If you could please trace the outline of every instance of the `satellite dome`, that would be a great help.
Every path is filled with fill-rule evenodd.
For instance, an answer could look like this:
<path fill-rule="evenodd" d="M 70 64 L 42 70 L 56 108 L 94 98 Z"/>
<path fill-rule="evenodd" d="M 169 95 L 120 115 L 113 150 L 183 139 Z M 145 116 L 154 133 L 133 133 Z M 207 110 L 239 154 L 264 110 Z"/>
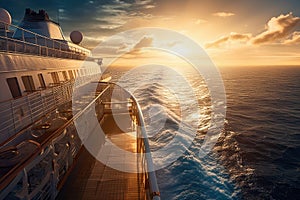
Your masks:
<path fill-rule="evenodd" d="M 72 31 L 70 35 L 70 37 L 71 41 L 75 44 L 79 44 L 83 39 L 83 34 L 79 31 Z"/>
<path fill-rule="evenodd" d="M 8 11 L 2 8 L 0 8 L 0 21 L 5 23 L 9 25 L 11 24 L 12 20 L 11 16 Z M 5 27 L 3 23 L 0 23 L 0 28 L 4 28 Z"/>

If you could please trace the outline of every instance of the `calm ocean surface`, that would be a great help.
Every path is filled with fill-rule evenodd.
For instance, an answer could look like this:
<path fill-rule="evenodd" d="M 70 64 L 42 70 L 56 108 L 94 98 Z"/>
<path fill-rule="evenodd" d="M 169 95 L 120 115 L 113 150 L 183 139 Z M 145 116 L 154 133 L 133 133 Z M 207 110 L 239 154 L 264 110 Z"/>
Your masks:
<path fill-rule="evenodd" d="M 225 86 L 227 98 L 227 113 L 224 131 L 210 154 L 201 159 L 197 156 L 210 120 L 210 100 L 209 93 L 204 83 L 199 76 L 192 72 L 186 72 L 186 78 L 196 94 L 200 110 L 201 120 L 197 120 L 198 125 L 197 134 L 192 143 L 176 161 L 157 171 L 157 176 L 161 193 L 162 199 L 300 199 L 300 67 L 229 67 L 220 69 Z M 111 71 L 115 81 L 123 76 L 122 82 L 128 86 L 137 88 L 134 94 L 141 105 L 145 116 L 146 123 L 150 125 L 147 129 L 151 137 L 151 146 L 153 150 L 157 150 L 172 141 L 173 137 L 178 134 L 178 128 L 181 121 L 180 113 L 184 110 L 188 111 L 190 123 L 195 123 L 199 112 L 189 106 L 182 108 L 176 95 L 184 96 L 187 106 L 191 97 L 188 91 L 189 87 L 185 87 L 178 74 L 155 67 L 149 71 L 144 70 L 137 76 L 124 78 L 124 69 Z M 164 125 L 156 136 L 151 128 L 162 116 L 166 117 Z M 174 82 L 175 92 L 164 86 L 165 81 Z M 184 142 L 188 139 L 182 136 L 182 143 L 175 144 L 185 149 Z M 166 158 L 154 157 L 154 162 L 163 162 Z M 163 107 L 163 114 L 158 105 Z"/>

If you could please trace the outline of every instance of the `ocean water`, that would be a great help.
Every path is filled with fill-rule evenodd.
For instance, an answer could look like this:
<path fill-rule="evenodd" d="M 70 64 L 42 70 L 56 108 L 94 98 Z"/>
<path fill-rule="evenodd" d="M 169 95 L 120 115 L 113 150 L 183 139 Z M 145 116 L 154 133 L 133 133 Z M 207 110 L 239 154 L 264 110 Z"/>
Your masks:
<path fill-rule="evenodd" d="M 203 158 L 197 157 L 211 118 L 211 104 L 209 92 L 204 81 L 193 71 L 187 70 L 183 72 L 184 76 L 176 71 L 155 67 L 140 70 L 133 73 L 124 68 L 112 69 L 113 81 L 121 84 L 126 88 L 130 88 L 142 107 L 152 150 L 158 153 L 165 145 L 172 144 L 171 149 L 180 149 L 181 154 L 171 162 L 173 153 L 166 154 L 154 153 L 154 163 L 168 163 L 156 172 L 162 199 L 300 199 L 300 67 L 226 67 L 220 69 L 225 87 L 227 99 L 227 112 L 224 129 L 215 146 L 207 156 Z M 183 123 L 189 129 L 179 129 Z M 196 130 L 196 135 L 190 134 Z M 178 136 L 180 140 L 173 141 Z"/>
<path fill-rule="evenodd" d="M 228 103 L 227 118 L 228 122 L 225 134 L 229 141 L 224 140 L 223 145 L 231 141 L 237 144 L 238 150 L 234 151 L 229 148 L 219 154 L 224 165 L 229 171 L 232 170 L 231 176 L 241 188 L 241 196 L 247 199 L 300 199 L 300 67 L 271 67 L 225 68 L 221 70 L 226 89 Z M 245 175 L 239 171 L 239 167 L 234 166 L 234 162 L 227 160 L 231 152 L 239 157 L 244 167 L 252 169 L 252 173 Z"/>

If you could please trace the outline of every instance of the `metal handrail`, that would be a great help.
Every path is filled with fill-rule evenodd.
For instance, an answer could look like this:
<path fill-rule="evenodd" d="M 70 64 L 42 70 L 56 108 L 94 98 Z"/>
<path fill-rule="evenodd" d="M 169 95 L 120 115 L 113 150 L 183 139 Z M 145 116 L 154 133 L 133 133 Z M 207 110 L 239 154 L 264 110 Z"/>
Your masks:
<path fill-rule="evenodd" d="M 147 164 L 147 171 L 143 172 L 144 173 L 148 174 L 147 178 L 149 183 L 150 191 L 150 198 L 153 200 L 160 200 L 160 193 L 157 181 L 157 179 L 154 166 L 150 148 L 149 141 L 147 134 L 146 128 L 143 115 L 142 110 L 137 100 L 133 95 L 132 93 L 123 89 L 123 90 L 127 92 L 134 103 L 136 107 L 137 112 L 138 124 L 138 129 L 140 130 L 142 134 L 142 138 L 136 138 L 138 139 L 142 139 L 143 143 L 144 150 L 143 155 L 145 155 Z M 122 87 L 115 83 L 110 82 L 108 84 L 122 88 Z M 109 102 L 113 104 L 118 104 L 118 102 Z M 103 102 L 101 103 L 105 103 L 107 102 Z M 120 102 L 123 103 L 125 102 Z"/>
<path fill-rule="evenodd" d="M 54 43 L 64 45 L 68 47 L 71 47 L 62 42 L 50 38 L 39 34 L 31 31 L 12 24 L 9 24 L 5 22 L 0 20 L 0 23 L 4 24 L 7 28 L 9 30 L 8 28 L 11 27 L 15 28 L 16 29 L 22 30 L 24 32 L 32 34 L 36 37 L 36 36 L 40 38 L 42 38 L 46 40 L 52 41 Z M 78 50 L 80 51 L 78 52 L 84 51 L 82 52 L 89 53 L 90 51 L 85 49 L 82 47 L 79 48 L 77 47 L 72 46 L 71 48 L 75 49 L 74 50 L 75 53 L 77 49 Z M 71 44 L 74 45 L 76 44 Z"/>
<path fill-rule="evenodd" d="M 9 40 L 13 42 L 14 42 L 15 46 L 19 43 L 23 44 L 30 45 L 42 48 L 46 48 L 48 53 L 48 49 L 50 50 L 54 50 L 61 53 L 66 53 L 72 55 L 83 55 L 88 56 L 90 53 L 90 51 L 74 44 L 68 43 L 70 42 L 64 43 L 62 42 L 39 34 L 22 28 L 15 25 L 9 24 L 5 22 L 0 20 L 0 24 L 4 25 L 5 29 L 4 28 L 5 33 L 4 36 L 0 36 L 1 39 Z M 21 40 L 14 38 L 7 37 L 7 31 L 10 27 L 13 29 L 20 30 L 22 31 L 22 35 Z M 28 42 L 24 37 L 24 33 L 27 33 L 33 36 L 32 39 L 34 39 L 34 42 Z M 40 39 L 44 40 L 44 45 L 38 43 L 39 38 Z M 25 49 L 19 52 L 25 53 L 27 52 L 23 51 L 27 48 L 23 48 Z M 50 42 L 53 45 L 46 45 Z M 39 54 L 41 54 L 41 49 L 39 49 Z M 59 57 L 61 56 L 56 56 Z"/>
<path fill-rule="evenodd" d="M 69 98 L 71 98 L 71 89 L 73 85 L 73 80 L 62 85 L 55 87 L 50 88 L 47 92 L 47 95 L 44 94 L 45 90 L 40 91 L 29 94 L 20 98 L 15 99 L 2 102 L 0 102 L 0 106 L 4 109 L 0 113 L 3 112 L 1 116 L 3 121 L 1 121 L 1 131 L 10 131 L 11 136 L 5 140 L 0 142 L 0 144 L 7 143 L 7 141 L 12 139 L 21 133 L 25 131 L 27 126 L 33 123 L 38 122 L 40 118 L 45 116 L 57 106 L 68 101 Z M 22 108 L 23 112 L 27 112 L 22 119 L 18 119 L 16 111 Z M 36 104 L 36 103 L 30 100 L 33 100 L 41 102 L 40 104 Z M 65 99 L 60 99 L 62 95 Z M 3 123 L 6 124 L 5 129 Z M 10 106 L 4 106 L 8 104 Z M 8 119 L 10 121 L 4 121 Z M 31 110 L 34 109 L 35 111 Z"/>
<path fill-rule="evenodd" d="M 135 97 L 131 94 L 130 94 L 136 105 L 138 112 L 139 123 L 141 131 L 143 138 L 144 145 L 148 171 L 149 177 L 149 183 L 151 194 L 150 194 L 152 199 L 156 200 L 160 200 L 160 193 L 159 188 L 157 183 L 157 179 L 155 171 L 152 157 L 148 138 L 145 124 L 144 119 L 141 108 Z"/>
<path fill-rule="evenodd" d="M 2 180 L 0 184 L 0 191 L 4 189 L 8 183 L 12 181 L 20 172 L 21 171 L 34 160 L 34 156 L 38 155 L 42 153 L 43 153 L 43 149 L 49 145 L 54 138 L 58 137 L 61 133 L 63 131 L 68 127 L 77 119 L 88 109 L 106 92 L 109 87 L 108 85 L 102 92 L 98 94 L 96 98 L 91 102 L 82 110 L 75 114 L 72 119 L 68 120 L 65 124 L 52 133 L 52 134 L 41 143 L 35 142 L 33 143 L 39 147 L 34 153 L 32 157 L 31 155 L 26 161 L 17 165 L 9 172 L 3 177 L 2 176 L 0 180 Z"/>
<path fill-rule="evenodd" d="M 46 56 L 52 55 L 52 57 L 64 58 L 68 58 L 77 59 L 83 60 L 87 54 L 83 53 L 79 53 L 75 51 L 70 50 L 65 50 L 53 48 L 50 47 L 24 41 L 13 38 L 11 38 L 0 36 L 0 40 L 5 40 L 8 44 L 8 42 L 12 42 L 14 46 L 13 48 L 8 47 L 8 45 L 6 45 L 5 51 L 10 52 L 21 53 L 28 54 L 32 54 L 29 52 L 24 51 L 30 48 L 28 47 L 33 47 L 38 48 L 38 52 L 33 54 L 33 55 Z M 22 46 L 22 50 L 17 50 L 17 47 L 18 45 L 27 45 L 27 48 L 23 46 Z M 57 53 L 58 54 L 51 54 L 48 52 L 53 51 Z M 44 47 L 46 50 L 44 54 L 42 50 Z M 66 56 L 61 55 L 63 54 L 66 54 Z M 0 51 L 2 50 L 3 51 L 1 48 Z"/>
<path fill-rule="evenodd" d="M 14 166 L 10 171 L 13 171 L 14 173 L 13 177 L 12 174 L 8 173 L 3 176 L 0 180 L 2 180 L 0 186 L 0 191 L 2 191 L 6 186 L 7 185 L 24 169 L 27 165 L 33 161 L 35 157 L 39 155 L 42 151 L 43 150 L 41 146 L 38 142 L 31 140 L 27 140 L 29 141 L 25 141 L 22 143 L 27 142 L 37 146 L 36 150 L 33 152 L 32 153 L 29 158 L 18 165 Z"/>
<path fill-rule="evenodd" d="M 8 100 L 0 102 L 0 120 L 1 118 L 0 126 L 0 131 L 5 132 L 7 137 L 0 138 L 0 144 L 1 146 L 24 132 L 29 129 L 31 124 L 36 123 L 43 117 L 47 116 L 47 112 L 48 113 L 53 110 L 58 106 L 66 102 L 71 100 L 74 83 L 76 86 L 80 86 L 92 80 L 96 80 L 99 76 L 97 73 L 93 75 L 89 75 L 82 77 L 78 77 L 76 81 L 72 80 L 67 81 L 62 84 L 53 87 L 49 87 L 45 90 L 41 90 L 25 95 L 19 98 L 13 99 Z M 18 112 L 23 112 L 22 118 L 19 117 L 20 113 Z"/>
<path fill-rule="evenodd" d="M 96 103 L 96 102 L 100 104 L 103 102 L 98 100 L 105 95 L 105 93 L 114 86 L 119 85 L 112 83 L 107 83 L 106 87 L 99 93 L 97 95 L 93 100 L 86 105 L 84 105 L 84 108 L 78 112 L 70 119 L 60 127 L 52 133 L 46 136 L 44 140 L 39 143 L 35 141 L 33 142 L 38 148 L 24 161 L 13 167 L 14 170 L 10 170 L 5 176 L 1 178 L 0 187 L 0 191 L 2 190 L 16 178 L 27 166 L 31 165 L 37 155 L 42 155 L 44 151 L 48 146 L 52 144 L 54 140 L 60 136 L 66 129 L 74 124 L 74 120 L 78 119 L 81 115 L 85 113 L 88 109 Z M 150 148 L 145 126 L 144 120 L 140 106 L 134 96 L 133 96 L 128 92 L 130 94 L 131 98 L 136 106 L 137 114 L 138 121 L 140 126 L 138 127 L 141 132 L 143 136 L 142 141 L 143 139 L 143 145 L 145 153 L 144 153 L 146 160 L 146 164 L 147 170 L 143 171 L 143 173 L 148 179 L 151 194 L 150 192 L 151 199 L 156 200 L 160 200 L 160 194 L 158 186 L 152 158 L 150 151 Z"/>

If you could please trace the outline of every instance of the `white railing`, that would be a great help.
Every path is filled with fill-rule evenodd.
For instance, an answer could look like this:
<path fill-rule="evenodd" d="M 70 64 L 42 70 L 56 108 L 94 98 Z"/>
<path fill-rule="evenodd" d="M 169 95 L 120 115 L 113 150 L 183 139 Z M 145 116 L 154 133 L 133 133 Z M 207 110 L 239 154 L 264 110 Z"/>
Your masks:
<path fill-rule="evenodd" d="M 159 188 L 157 183 L 157 179 L 152 158 L 150 147 L 146 129 L 144 119 L 141 108 L 134 96 L 130 92 L 126 91 L 119 86 L 115 84 L 111 83 L 111 86 L 108 91 L 107 96 L 111 97 L 113 92 L 114 98 L 120 100 L 115 102 L 101 102 L 105 104 L 104 108 L 104 112 L 108 112 L 106 110 L 112 109 L 113 105 L 118 105 L 118 107 L 121 105 L 127 105 L 129 112 L 131 109 L 131 114 L 135 117 L 136 121 L 137 141 L 137 153 L 139 154 L 138 159 L 138 163 L 141 164 L 141 171 L 138 176 L 141 183 L 144 183 L 144 188 L 147 195 L 147 199 L 156 200 L 160 200 L 160 193 Z M 123 102 L 129 99 L 131 101 Z"/>
<path fill-rule="evenodd" d="M 12 137 L 19 132 L 24 128 L 29 125 L 39 120 L 43 116 L 47 114 L 51 111 L 55 109 L 60 105 L 70 100 L 72 96 L 73 83 L 69 82 L 60 85 L 43 90 L 37 91 L 29 94 L 25 96 L 0 103 L 0 120 L 1 118 L 0 127 L 0 144 L 1 144 L 11 137 Z"/>
<path fill-rule="evenodd" d="M 0 145 L 10 138 L 23 133 L 25 127 L 38 122 L 41 118 L 57 108 L 59 106 L 67 102 L 71 101 L 73 91 L 73 87 L 78 87 L 84 85 L 92 80 L 96 80 L 99 78 L 99 74 L 93 74 L 95 75 L 90 75 L 76 78 L 76 82 L 72 81 L 73 80 L 69 81 L 49 87 L 45 89 L 33 92 L 21 97 L 16 99 L 12 99 L 8 101 L 0 102 Z"/>
<path fill-rule="evenodd" d="M 77 45 L 72 44 L 66 41 L 52 39 L 14 25 L 10 25 L 4 22 L 0 21 L 0 27 L 6 27 L 0 30 L 1 35 L 0 36 L 0 51 L 18 53 L 35 55 L 53 57 L 75 59 L 83 60 L 90 55 L 90 51 L 84 48 Z M 8 31 L 10 30 L 15 32 L 17 31 L 21 31 L 21 37 L 13 37 L 8 34 L 12 34 Z"/>
<path fill-rule="evenodd" d="M 150 199 L 156 200 L 160 200 L 160 193 L 159 188 L 157 183 L 157 179 L 155 171 L 151 153 L 149 142 L 145 126 L 145 124 L 141 108 L 136 99 L 132 95 L 132 99 L 134 99 L 135 104 L 132 109 L 137 111 L 136 115 L 137 115 L 138 126 L 137 131 L 137 152 L 140 153 L 139 162 L 143 164 L 142 167 L 142 176 L 139 178 L 143 179 L 143 183 L 148 181 L 149 187 L 149 191 L 148 195 L 150 196 Z"/>
<path fill-rule="evenodd" d="M 98 119 L 103 116 L 104 109 L 96 105 L 101 105 L 101 101 L 100 97 L 105 93 L 107 89 L 104 89 L 93 101 L 82 107 L 86 107 L 72 117 L 72 111 L 67 113 L 64 111 L 71 105 L 64 106 L 56 112 L 52 113 L 48 118 L 41 120 L 41 122 L 33 125 L 24 130 L 23 134 L 28 136 L 21 136 L 27 139 L 16 145 L 16 137 L 1 147 L 0 150 L 3 154 L 7 148 L 7 154 L 15 152 L 22 157 L 19 157 L 19 162 L 9 164 L 2 154 L 0 158 L 0 164 L 3 165 L 7 164 L 6 169 L 8 169 L 6 173 L 0 175 L 0 199 L 55 199 L 56 196 L 64 181 L 66 176 L 78 154 L 82 144 L 81 140 L 76 131 L 74 119 L 75 120 L 88 111 L 91 106 L 97 106 L 98 110 Z M 61 122 L 60 126 L 55 129 L 55 127 L 51 128 L 51 124 L 45 123 L 48 119 L 55 121 L 60 120 Z M 42 130 L 47 126 L 49 126 L 46 130 Z M 48 133 L 47 129 L 52 129 Z M 65 116 L 69 114 L 69 118 Z"/>
<path fill-rule="evenodd" d="M 143 117 L 140 107 L 135 98 L 117 85 L 109 83 L 104 83 L 103 87 L 97 94 L 93 101 L 86 104 L 73 116 L 70 110 L 70 105 L 61 105 L 57 112 L 53 112 L 39 121 L 39 123 L 32 125 L 24 130 L 23 134 L 27 135 L 23 141 L 19 143 L 14 142 L 15 138 L 8 142 L 0 148 L 1 153 L 7 149 L 8 155 L 16 152 L 20 159 L 17 163 L 7 163 L 6 172 L 0 171 L 2 177 L 0 177 L 0 199 L 55 199 L 67 176 L 71 167 L 79 152 L 82 144 L 81 140 L 76 131 L 74 121 L 83 115 L 92 114 L 90 107 L 95 107 L 97 111 L 97 117 L 100 122 L 103 117 L 105 110 L 105 104 L 102 102 L 107 102 L 111 100 L 112 91 L 119 90 L 120 98 L 128 98 L 128 93 L 131 100 L 127 102 L 133 110 L 132 113 L 137 120 L 137 144 L 138 152 L 141 155 L 139 160 L 142 165 L 142 170 L 139 175 L 139 182 L 144 185 L 144 190 L 147 194 L 148 199 L 156 200 L 160 200 L 160 195 L 153 163 Z M 51 124 L 46 123 L 48 119 L 61 121 L 61 125 L 49 132 L 42 129 L 51 129 Z M 0 164 L 2 165 L 6 162 L 4 157 L 0 156 Z"/>

